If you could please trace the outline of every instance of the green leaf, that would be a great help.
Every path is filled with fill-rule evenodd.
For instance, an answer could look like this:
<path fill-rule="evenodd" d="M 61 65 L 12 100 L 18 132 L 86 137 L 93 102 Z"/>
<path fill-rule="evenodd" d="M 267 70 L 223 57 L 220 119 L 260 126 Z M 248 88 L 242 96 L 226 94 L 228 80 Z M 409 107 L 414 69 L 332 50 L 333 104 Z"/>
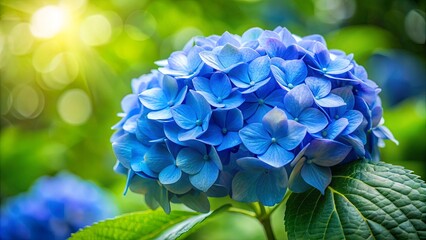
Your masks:
<path fill-rule="evenodd" d="M 384 163 L 370 163 L 366 161 L 358 161 L 350 164 L 334 168 L 332 181 L 324 196 L 317 190 L 313 189 L 301 194 L 292 193 L 287 202 L 285 217 L 285 226 L 289 239 L 426 239 L 426 184 L 420 178 L 404 168 Z"/>
<path fill-rule="evenodd" d="M 225 205 L 214 211 L 204 214 L 198 214 L 193 212 L 179 211 L 172 211 L 169 215 L 165 214 L 162 210 L 137 212 L 123 215 L 118 217 L 100 222 L 85 228 L 72 235 L 70 239 L 75 240 L 81 239 L 88 240 L 104 239 L 119 240 L 125 239 L 127 240 L 162 239 L 172 240 L 188 234 L 194 231 L 206 219 L 226 210 L 230 205 Z"/>

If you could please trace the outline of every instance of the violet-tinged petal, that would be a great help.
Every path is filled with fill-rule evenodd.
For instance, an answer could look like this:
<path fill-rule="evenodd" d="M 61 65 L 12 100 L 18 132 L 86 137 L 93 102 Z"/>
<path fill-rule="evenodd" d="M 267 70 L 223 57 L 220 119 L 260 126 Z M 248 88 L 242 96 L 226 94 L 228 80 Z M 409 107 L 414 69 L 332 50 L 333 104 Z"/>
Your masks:
<path fill-rule="evenodd" d="M 336 165 L 342 161 L 347 155 L 351 151 L 351 147 L 336 141 L 323 139 L 315 139 L 311 141 L 310 145 L 306 151 L 305 156 L 314 163 L 320 166 L 330 167 Z"/>
<path fill-rule="evenodd" d="M 329 167 L 326 167 L 318 166 L 314 164 L 306 164 L 302 167 L 301 171 L 301 175 L 304 180 L 309 184 L 319 190 L 324 195 L 325 190 L 327 187 L 331 182 L 332 175 Z"/>

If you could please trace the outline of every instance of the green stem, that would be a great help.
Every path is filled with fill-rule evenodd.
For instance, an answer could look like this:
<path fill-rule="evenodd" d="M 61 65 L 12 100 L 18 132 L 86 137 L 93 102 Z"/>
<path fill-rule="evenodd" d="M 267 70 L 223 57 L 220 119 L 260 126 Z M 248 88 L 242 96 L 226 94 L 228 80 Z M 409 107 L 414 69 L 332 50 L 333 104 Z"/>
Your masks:
<path fill-rule="evenodd" d="M 270 240 L 275 240 L 275 237 L 272 228 L 270 219 L 270 215 L 268 215 L 268 216 L 262 219 L 259 219 L 259 220 L 263 227 L 267 236 L 267 239 Z"/>
<path fill-rule="evenodd" d="M 239 208 L 234 207 L 230 207 L 228 210 L 228 211 L 242 214 L 247 216 L 256 218 L 256 214 L 254 212 L 247 210 Z"/>

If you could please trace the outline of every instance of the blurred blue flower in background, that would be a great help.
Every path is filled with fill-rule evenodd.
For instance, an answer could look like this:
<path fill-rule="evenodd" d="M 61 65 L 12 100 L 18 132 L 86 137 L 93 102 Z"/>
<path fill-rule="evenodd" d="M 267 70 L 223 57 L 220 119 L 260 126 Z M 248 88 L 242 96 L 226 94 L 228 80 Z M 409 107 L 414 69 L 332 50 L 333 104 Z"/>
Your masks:
<path fill-rule="evenodd" d="M 67 172 L 63 172 L 53 177 L 43 177 L 36 181 L 32 188 L 27 192 L 10 199 L 2 206 L 1 211 L 0 238 L 5 240 L 26 239 L 50 239 L 61 240 L 66 239 L 81 228 L 103 219 L 113 217 L 118 213 L 117 209 L 109 195 L 94 184 L 83 180 Z"/>

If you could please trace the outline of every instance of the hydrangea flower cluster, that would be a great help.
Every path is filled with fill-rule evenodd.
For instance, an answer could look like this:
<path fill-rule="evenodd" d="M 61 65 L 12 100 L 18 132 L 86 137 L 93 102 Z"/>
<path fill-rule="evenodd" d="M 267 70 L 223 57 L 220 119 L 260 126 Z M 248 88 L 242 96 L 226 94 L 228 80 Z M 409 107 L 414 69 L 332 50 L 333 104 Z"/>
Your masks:
<path fill-rule="evenodd" d="M 285 28 L 279 27 L 272 31 L 255 28 L 250 29 L 240 36 L 226 32 L 221 36 L 195 37 L 180 51 L 175 52 L 166 60 L 158 61 L 159 69 L 132 81 L 132 93 L 122 100 L 122 120 L 112 128 L 117 130 L 111 139 L 117 160 L 115 171 L 127 175 L 127 189 L 144 194 L 147 205 L 153 208 L 161 206 L 166 212 L 170 212 L 170 202 L 182 203 L 199 212 L 209 211 L 208 197 L 223 197 L 228 195 L 237 201 L 246 202 L 260 202 L 269 207 L 281 201 L 287 188 L 295 192 L 302 192 L 313 186 L 323 193 L 331 180 L 332 173 L 330 167 L 362 158 L 378 161 L 378 148 L 386 138 L 397 142 L 383 123 L 381 102 L 378 96 L 380 90 L 374 82 L 368 79 L 365 69 L 354 61 L 352 54 L 347 55 L 341 51 L 328 49 L 324 40 L 320 35 L 301 37 L 292 34 Z"/>
<path fill-rule="evenodd" d="M 103 219 L 110 217 L 114 217 L 118 212 L 110 197 L 95 185 L 89 182 L 84 181 L 66 172 L 62 172 L 54 177 L 43 177 L 36 181 L 36 182 L 29 191 L 10 199 L 2 206 L 0 215 L 1 219 L 0 226 L 0 239 L 8 240 L 23 239 L 33 240 L 46 239 L 61 240 L 66 239 L 81 228 Z"/>

